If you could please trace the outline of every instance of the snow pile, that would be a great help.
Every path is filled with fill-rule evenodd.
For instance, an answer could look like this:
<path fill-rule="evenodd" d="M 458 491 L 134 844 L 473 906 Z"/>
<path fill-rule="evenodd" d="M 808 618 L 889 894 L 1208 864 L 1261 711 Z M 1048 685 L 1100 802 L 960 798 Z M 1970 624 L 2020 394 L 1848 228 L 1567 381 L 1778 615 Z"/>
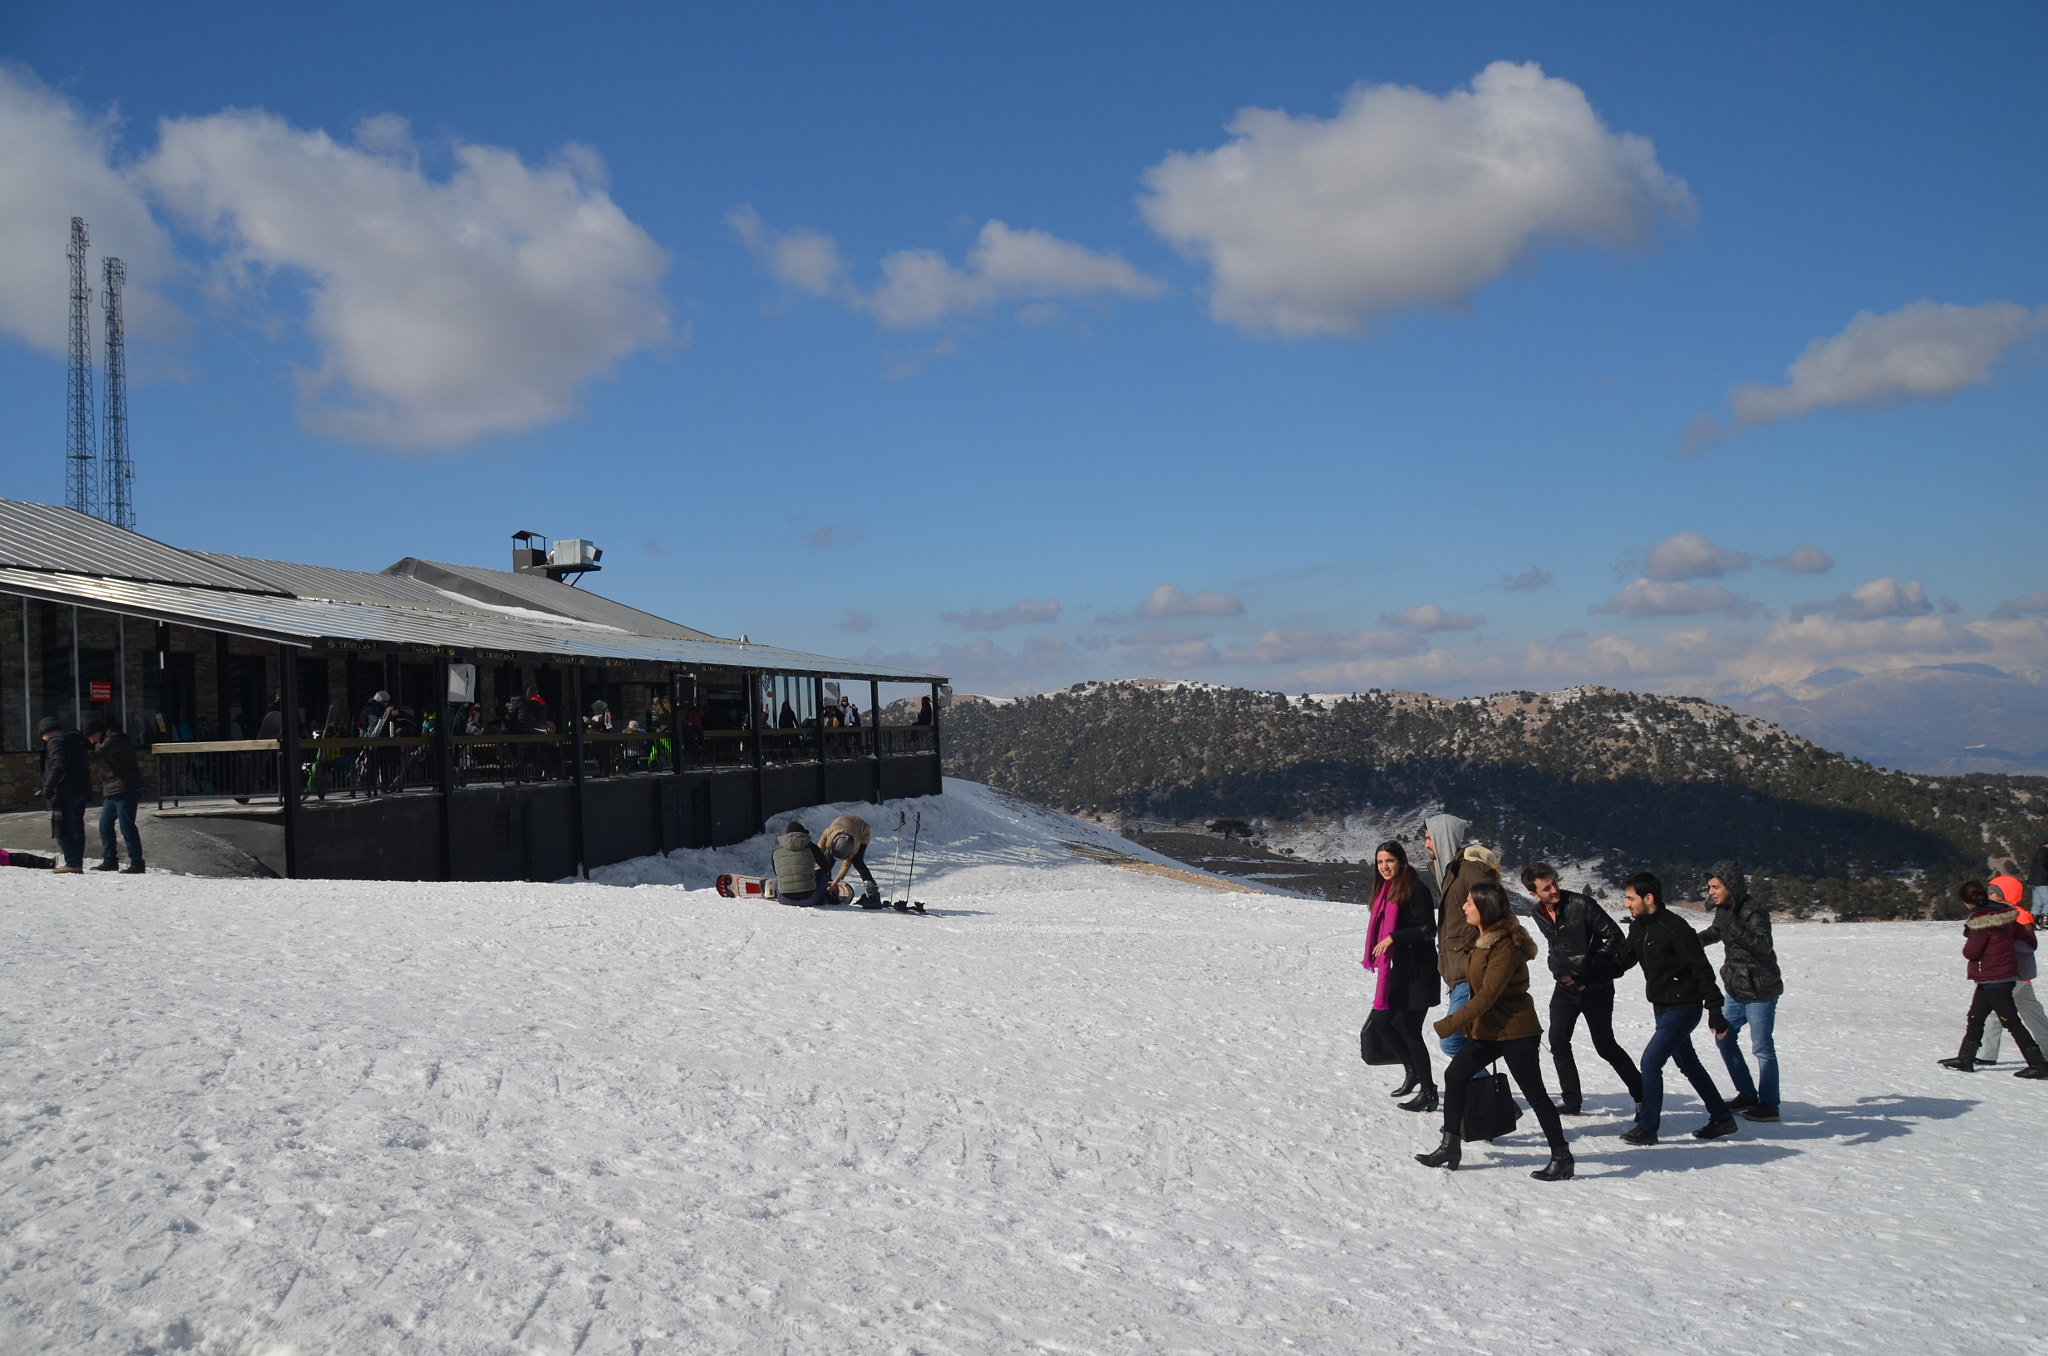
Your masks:
<path fill-rule="evenodd" d="M 686 849 L 593 869 L 590 880 L 612 886 L 681 885 L 691 889 L 711 889 L 720 874 L 773 875 L 770 860 L 775 841 L 795 819 L 815 837 L 836 816 L 849 813 L 867 820 L 873 833 L 866 861 L 887 896 L 898 899 L 909 871 L 914 837 L 917 882 L 937 884 L 960 869 L 1014 868 L 1032 874 L 1015 878 L 1020 888 L 1037 888 L 1037 874 L 1076 864 L 1075 844 L 1158 865 L 1181 867 L 1180 863 L 1096 825 L 1035 806 L 982 784 L 947 778 L 945 795 L 876 804 L 862 801 L 824 805 L 772 815 L 764 832 L 738 844 L 709 849 Z"/>
<path fill-rule="evenodd" d="M 2032 1243 L 2048 1192 L 2031 1170 L 2048 1089 L 1994 1073 L 1947 1073 L 1966 998 L 1954 924 L 1783 927 L 1785 1122 L 1708 1145 L 1683 1137 L 1702 1117 L 1689 1092 L 1670 1098 L 1664 1147 L 1621 1147 L 1625 1093 L 1585 1049 L 1590 1117 L 1572 1122 L 1580 1179 L 1551 1186 L 1529 1180 L 1545 1156 L 1532 1122 L 1450 1175 L 1415 1166 L 1436 1125 L 1393 1107 L 1393 1072 L 1358 1064 L 1360 908 L 1214 891 L 1123 871 L 1055 850 L 1100 832 L 958 786 L 926 809 L 932 918 L 726 900 L 695 886 L 716 860 L 671 861 L 690 885 L 407 885 L 6 873 L 0 913 L 0 1351 L 427 1353 L 1186 1351 L 2024 1352 L 2048 1338 Z M 1639 1048 L 1650 1014 L 1627 981 L 1621 1032 Z"/>

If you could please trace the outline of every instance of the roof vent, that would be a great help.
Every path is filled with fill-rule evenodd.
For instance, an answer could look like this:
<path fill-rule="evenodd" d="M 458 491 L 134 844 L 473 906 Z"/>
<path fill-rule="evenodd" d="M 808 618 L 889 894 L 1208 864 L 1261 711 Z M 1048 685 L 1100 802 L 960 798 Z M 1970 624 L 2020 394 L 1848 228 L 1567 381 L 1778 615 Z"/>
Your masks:
<path fill-rule="evenodd" d="M 541 574 L 559 582 L 563 577 L 601 570 L 602 550 L 586 539 L 565 539 L 549 544 L 548 539 L 538 533 L 524 531 L 513 534 L 513 569 L 515 573 Z"/>

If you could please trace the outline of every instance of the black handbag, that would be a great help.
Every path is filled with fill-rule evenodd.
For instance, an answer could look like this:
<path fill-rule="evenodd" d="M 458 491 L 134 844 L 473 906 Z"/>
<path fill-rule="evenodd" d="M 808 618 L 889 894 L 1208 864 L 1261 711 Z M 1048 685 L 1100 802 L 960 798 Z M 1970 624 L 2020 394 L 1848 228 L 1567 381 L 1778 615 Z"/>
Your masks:
<path fill-rule="evenodd" d="M 1461 1136 L 1465 1142 L 1495 1139 L 1510 1133 L 1517 1127 L 1521 1110 L 1513 1095 L 1508 1076 L 1497 1070 L 1486 1076 L 1473 1079 L 1467 1095 L 1462 1119 Z"/>
<path fill-rule="evenodd" d="M 1405 1064 L 1406 1058 L 1403 1046 L 1395 1038 L 1391 1028 L 1391 1012 L 1387 1010 L 1374 1010 L 1361 1028 L 1360 1037 L 1361 1058 L 1367 1065 L 1390 1065 Z"/>

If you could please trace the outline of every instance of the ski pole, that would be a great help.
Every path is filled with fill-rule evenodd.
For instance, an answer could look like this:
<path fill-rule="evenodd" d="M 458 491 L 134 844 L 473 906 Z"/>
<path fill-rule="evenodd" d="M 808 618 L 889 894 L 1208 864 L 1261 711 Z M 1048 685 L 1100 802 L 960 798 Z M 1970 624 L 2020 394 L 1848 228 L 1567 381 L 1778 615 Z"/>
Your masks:
<path fill-rule="evenodd" d="M 913 839 L 907 877 L 904 889 L 906 903 L 908 902 L 911 891 L 911 886 L 914 881 L 915 862 L 919 836 L 921 832 L 921 809 L 917 814 L 913 830 Z"/>

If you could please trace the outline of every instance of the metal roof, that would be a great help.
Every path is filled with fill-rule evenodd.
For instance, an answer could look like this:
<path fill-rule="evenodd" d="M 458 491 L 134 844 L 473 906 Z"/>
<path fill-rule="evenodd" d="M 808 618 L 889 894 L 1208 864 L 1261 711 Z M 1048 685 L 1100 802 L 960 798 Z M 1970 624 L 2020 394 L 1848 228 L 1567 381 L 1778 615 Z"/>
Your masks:
<path fill-rule="evenodd" d="M 466 605 L 431 585 L 405 577 L 206 552 L 191 553 L 258 581 L 261 585 L 301 599 L 375 603 L 397 603 L 436 610 L 483 614 L 487 609 Z"/>
<path fill-rule="evenodd" d="M 430 561 L 408 557 L 387 568 L 385 575 L 413 579 L 499 607 L 533 609 L 588 622 L 619 627 L 637 633 L 678 639 L 715 640 L 710 634 L 690 628 L 538 574 L 524 574 Z"/>
<path fill-rule="evenodd" d="M 0 564 L 31 570 L 53 571 L 201 587 L 272 593 L 273 587 L 236 572 L 216 560 L 173 547 L 75 511 L 48 505 L 0 499 Z"/>
<path fill-rule="evenodd" d="M 210 629 L 276 643 L 305 645 L 326 640 L 346 640 L 409 648 L 483 650 L 536 656 L 544 662 L 616 659 L 651 665 L 744 667 L 782 673 L 919 682 L 937 681 L 939 676 L 759 645 L 711 639 L 689 640 L 640 634 L 613 627 L 568 619 L 558 621 L 428 609 L 393 600 L 391 604 L 320 600 L 53 572 L 0 567 L 0 591 Z"/>

